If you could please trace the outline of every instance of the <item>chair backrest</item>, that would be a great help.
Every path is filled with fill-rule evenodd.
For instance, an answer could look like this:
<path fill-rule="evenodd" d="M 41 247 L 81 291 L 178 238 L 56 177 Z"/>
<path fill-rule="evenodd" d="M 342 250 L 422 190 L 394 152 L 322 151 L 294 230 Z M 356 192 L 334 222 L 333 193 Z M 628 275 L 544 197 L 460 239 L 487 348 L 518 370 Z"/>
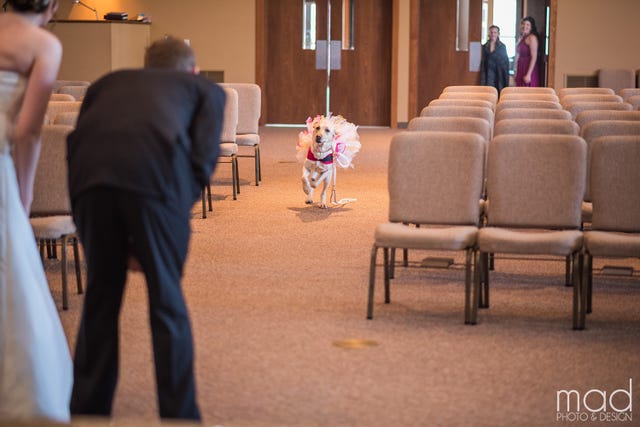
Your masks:
<path fill-rule="evenodd" d="M 587 124 L 582 130 L 582 136 L 585 140 L 588 148 L 587 155 L 587 165 L 591 165 L 591 145 L 594 140 L 600 137 L 607 136 L 625 136 L 640 135 L 640 121 L 608 120 L 596 120 Z M 590 175 L 590 167 L 587 168 L 587 182 L 584 199 L 589 202 L 592 198 L 590 184 L 591 180 Z"/>
<path fill-rule="evenodd" d="M 452 85 L 444 88 L 442 92 L 474 92 L 489 93 L 493 94 L 498 95 L 498 92 L 496 88 L 492 86 L 480 85 Z"/>
<path fill-rule="evenodd" d="M 507 94 L 518 93 L 522 93 L 526 94 L 531 93 L 556 94 L 556 92 L 553 88 L 545 87 L 529 87 L 509 86 L 511 87 L 506 87 L 501 90 L 500 96 Z"/>
<path fill-rule="evenodd" d="M 40 155 L 34 181 L 34 193 L 31 208 L 31 214 L 35 216 L 50 215 L 62 215 L 71 213 L 68 186 L 66 152 L 66 143 L 67 135 L 74 129 L 70 126 L 62 125 L 44 125 L 42 131 L 42 139 Z"/>
<path fill-rule="evenodd" d="M 77 112 L 62 112 L 57 114 L 53 120 L 53 124 L 62 125 L 66 125 L 74 127 L 76 126 L 77 121 L 79 113 Z"/>
<path fill-rule="evenodd" d="M 635 87 L 635 69 L 628 69 L 600 69 L 598 72 L 598 86 L 606 88 L 610 88 L 615 92 L 623 88 Z"/>
<path fill-rule="evenodd" d="M 571 88 L 560 88 L 558 91 L 558 95 L 561 100 L 564 96 L 568 95 L 579 94 L 611 94 L 611 95 L 615 94 L 614 90 L 610 88 L 600 87 L 575 87 Z"/>
<path fill-rule="evenodd" d="M 571 115 L 568 111 L 553 109 L 519 108 L 506 108 L 508 109 L 503 109 L 496 114 L 495 119 L 496 123 L 501 120 L 510 119 L 547 119 L 572 120 Z"/>
<path fill-rule="evenodd" d="M 514 108 L 543 109 L 562 109 L 561 104 L 556 102 L 551 101 L 537 100 L 508 100 L 504 101 L 500 101 L 496 106 L 496 114 L 505 109 Z"/>
<path fill-rule="evenodd" d="M 477 99 L 484 100 L 490 102 L 494 107 L 496 104 L 499 96 L 495 93 L 487 92 L 470 92 L 452 91 L 449 92 L 443 92 L 439 95 L 439 99 Z"/>
<path fill-rule="evenodd" d="M 234 89 L 225 86 L 224 90 L 226 97 L 226 101 L 223 116 L 223 124 L 221 132 L 221 143 L 235 143 L 238 124 L 238 92 Z"/>
<path fill-rule="evenodd" d="M 564 106 L 564 109 L 570 112 L 574 121 L 577 115 L 577 114 L 583 111 L 594 110 L 614 110 L 631 111 L 632 109 L 631 104 L 624 102 L 575 102 Z"/>
<path fill-rule="evenodd" d="M 488 101 L 476 99 L 435 99 L 429 102 L 428 106 L 463 106 L 482 107 L 487 108 L 493 111 L 494 107 L 492 103 Z"/>
<path fill-rule="evenodd" d="M 66 85 L 68 86 L 63 86 L 58 89 L 58 93 L 63 94 L 68 94 L 74 97 L 74 99 L 79 101 L 83 99 L 86 93 L 89 86 L 81 85 Z"/>
<path fill-rule="evenodd" d="M 593 121 L 600 120 L 607 120 L 640 121 L 640 111 L 629 111 L 607 110 L 586 110 L 578 113 L 575 119 L 576 123 L 580 126 L 582 132 L 587 124 Z"/>
<path fill-rule="evenodd" d="M 388 169 L 389 211 L 389 221 L 423 224 L 476 225 L 479 219 L 479 199 L 482 193 L 484 160 L 486 143 L 480 135 L 473 133 L 439 132 L 415 132 L 400 132 L 393 137 L 390 145 Z"/>
<path fill-rule="evenodd" d="M 490 142 L 487 177 L 488 225 L 519 228 L 578 229 L 581 223 L 581 208 L 584 192 L 586 168 L 586 143 L 582 138 L 572 135 L 503 135 L 495 138 Z"/>
<path fill-rule="evenodd" d="M 575 135 L 579 135 L 579 126 L 572 120 L 544 119 L 504 119 L 496 122 L 494 130 L 494 137 L 507 134 L 552 134 Z"/>
<path fill-rule="evenodd" d="M 562 106 L 577 102 L 623 102 L 623 98 L 618 95 L 606 94 L 576 94 L 574 95 L 567 95 L 562 98 L 561 102 Z"/>
<path fill-rule="evenodd" d="M 425 117 L 472 117 L 481 118 L 487 120 L 492 128 L 493 127 L 494 119 L 494 112 L 483 107 L 471 107 L 463 106 L 459 107 L 455 106 L 428 106 L 421 110 L 420 116 Z"/>
<path fill-rule="evenodd" d="M 257 84 L 249 83 L 222 83 L 221 86 L 231 88 L 236 90 L 238 95 L 238 121 L 237 134 L 259 134 L 259 121 L 261 114 L 261 89 Z"/>
<path fill-rule="evenodd" d="M 76 101 L 76 100 L 73 96 L 69 94 L 57 93 L 52 93 L 49 99 L 49 101 Z"/>
<path fill-rule="evenodd" d="M 489 122 L 485 119 L 474 117 L 417 117 L 409 121 L 407 129 L 410 131 L 436 131 L 459 132 L 473 132 L 479 134 L 488 142 L 491 137 L 491 128 Z"/>
<path fill-rule="evenodd" d="M 635 95 L 627 98 L 626 102 L 630 104 L 631 104 L 633 110 L 639 110 L 640 108 L 640 95 Z"/>
<path fill-rule="evenodd" d="M 52 87 L 53 92 L 58 92 L 59 89 L 64 86 L 88 86 L 91 84 L 89 81 L 77 80 L 56 80 L 53 85 L 53 89 Z"/>
<path fill-rule="evenodd" d="M 505 93 L 503 92 L 500 97 L 500 102 L 511 100 L 539 100 L 544 101 L 559 102 L 559 98 L 555 94 L 545 93 Z"/>
<path fill-rule="evenodd" d="M 605 230 L 640 233 L 640 193 L 639 189 L 640 175 L 640 134 L 624 136 L 609 136 L 597 138 L 592 142 L 591 169 L 591 182 L 593 207 L 592 224 L 592 230 Z"/>
<path fill-rule="evenodd" d="M 81 102 L 77 101 L 48 101 L 47 108 L 45 118 L 45 124 L 52 124 L 57 114 L 64 112 L 80 112 Z"/>
<path fill-rule="evenodd" d="M 626 101 L 626 99 L 632 96 L 640 95 L 640 88 L 623 88 L 616 93 L 623 98 L 623 101 Z"/>

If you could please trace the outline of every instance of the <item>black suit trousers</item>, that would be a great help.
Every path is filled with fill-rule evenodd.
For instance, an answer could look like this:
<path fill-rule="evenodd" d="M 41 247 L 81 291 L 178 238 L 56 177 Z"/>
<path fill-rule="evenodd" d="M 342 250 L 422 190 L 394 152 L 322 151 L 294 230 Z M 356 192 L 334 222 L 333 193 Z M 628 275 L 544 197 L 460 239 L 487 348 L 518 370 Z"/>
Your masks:
<path fill-rule="evenodd" d="M 118 376 L 119 342 L 118 338 L 119 316 L 127 273 L 128 256 L 133 253 L 144 271 L 148 290 L 150 324 L 152 335 L 159 412 L 161 418 L 201 419 L 196 400 L 193 345 L 190 322 L 180 284 L 190 236 L 189 209 L 164 201 L 122 190 L 107 188 L 94 188 L 81 194 L 73 201 L 73 214 L 87 262 L 87 287 L 74 358 L 74 383 L 71 401 L 71 414 L 110 415 Z"/>

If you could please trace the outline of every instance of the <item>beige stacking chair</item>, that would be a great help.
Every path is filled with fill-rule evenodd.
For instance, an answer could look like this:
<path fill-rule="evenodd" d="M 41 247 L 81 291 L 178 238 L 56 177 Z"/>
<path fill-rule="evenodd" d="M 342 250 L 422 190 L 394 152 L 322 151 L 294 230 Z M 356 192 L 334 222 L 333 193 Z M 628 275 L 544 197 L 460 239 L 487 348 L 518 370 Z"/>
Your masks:
<path fill-rule="evenodd" d="M 575 102 L 564 106 L 564 109 L 570 112 L 574 121 L 579 112 L 583 111 L 598 110 L 608 110 L 629 111 L 633 110 L 631 104 L 624 102 Z"/>
<path fill-rule="evenodd" d="M 574 103 L 581 102 L 623 102 L 623 98 L 618 95 L 604 94 L 577 94 L 575 95 L 567 95 L 562 98 L 561 103 L 564 106 Z"/>
<path fill-rule="evenodd" d="M 640 134 L 625 136 L 610 136 L 597 138 L 592 142 L 591 169 L 591 189 L 593 204 L 593 218 L 591 231 L 585 231 L 584 240 L 586 273 L 583 282 L 586 287 L 587 300 L 585 309 L 581 314 L 592 312 L 593 281 L 592 276 L 592 262 L 594 257 L 621 258 L 640 257 L 640 192 L 638 188 L 640 181 Z"/>
<path fill-rule="evenodd" d="M 540 109 L 536 108 L 509 108 L 505 109 L 502 109 L 496 114 L 495 119 L 496 123 L 501 120 L 510 119 L 545 119 L 568 120 L 572 120 L 571 114 L 567 110 L 550 109 L 544 108 Z"/>
<path fill-rule="evenodd" d="M 525 255 L 551 255 L 565 258 L 570 255 L 574 260 L 573 291 L 573 327 L 580 330 L 585 326 L 580 321 L 581 290 L 579 273 L 583 236 L 581 230 L 581 204 L 584 193 L 586 169 L 586 143 L 582 138 L 572 135 L 504 135 L 496 137 L 490 142 L 487 183 L 488 210 L 486 224 L 478 233 L 478 252 L 476 256 L 476 271 L 473 300 L 480 300 L 481 307 L 489 308 L 489 273 L 488 254 L 499 253 Z M 471 317 L 472 323 L 477 320 Z"/>
<path fill-rule="evenodd" d="M 504 93 L 504 91 L 500 97 L 500 102 L 512 100 L 516 101 L 523 100 L 537 100 L 544 101 L 559 102 L 558 96 L 554 94 L 544 93 Z"/>
<path fill-rule="evenodd" d="M 75 100 L 79 101 L 83 100 L 89 86 L 81 85 L 67 85 L 59 88 L 58 91 L 59 94 L 67 94 L 73 96 Z"/>
<path fill-rule="evenodd" d="M 77 101 L 49 101 L 47 104 L 47 108 L 45 116 L 45 120 L 44 124 L 52 124 L 57 114 L 64 112 L 80 112 L 81 102 Z"/>
<path fill-rule="evenodd" d="M 496 106 L 495 113 L 498 114 L 503 110 L 513 108 L 541 109 L 554 109 L 559 110 L 563 108 L 560 103 L 552 101 L 536 100 L 509 100 L 503 101 L 501 100 Z"/>
<path fill-rule="evenodd" d="M 634 87 L 635 85 L 636 76 L 635 69 L 600 69 L 598 72 L 598 87 L 610 88 L 616 93 L 619 89 Z"/>
<path fill-rule="evenodd" d="M 579 127 L 573 120 L 543 119 L 504 119 L 496 122 L 494 130 L 494 138 L 500 135 L 513 134 L 551 134 L 574 135 L 579 135 Z"/>
<path fill-rule="evenodd" d="M 618 91 L 617 94 L 623 98 L 623 101 L 626 101 L 629 97 L 633 96 L 640 95 L 640 88 L 625 88 Z"/>
<path fill-rule="evenodd" d="M 260 146 L 259 125 L 259 121 L 261 113 L 261 90 L 258 85 L 251 83 L 224 83 L 220 86 L 231 88 L 236 90 L 238 94 L 238 121 L 236 137 L 236 143 L 240 149 L 242 147 L 252 147 L 254 152 L 251 154 L 242 154 L 238 152 L 237 157 L 247 157 L 254 158 L 255 170 L 255 185 L 258 186 L 261 179 Z"/>
<path fill-rule="evenodd" d="M 66 86 L 88 86 L 91 84 L 89 81 L 79 80 L 55 80 L 54 84 L 52 89 L 54 93 L 57 93 L 61 87 Z"/>
<path fill-rule="evenodd" d="M 506 87 L 501 90 L 500 96 L 507 94 L 514 94 L 518 93 L 527 94 L 551 94 L 556 95 L 556 91 L 552 88 L 546 87 L 527 87 L 509 86 L 511 87 Z"/>
<path fill-rule="evenodd" d="M 640 135 L 640 121 L 609 120 L 598 120 L 588 123 L 582 130 L 582 136 L 587 143 L 588 150 L 587 153 L 587 177 L 583 207 L 583 222 L 588 223 L 592 221 L 592 207 L 591 188 L 590 184 L 592 181 L 590 169 L 591 159 L 591 145 L 596 139 L 605 136 L 631 136 Z"/>
<path fill-rule="evenodd" d="M 56 93 L 52 93 L 49 99 L 49 101 L 70 101 L 72 102 L 77 100 L 71 95 L 69 94 Z"/>
<path fill-rule="evenodd" d="M 39 245 L 41 255 L 44 259 L 44 249 L 46 245 L 60 245 L 61 249 L 62 299 L 62 307 L 64 311 L 68 309 L 67 249 L 70 244 L 73 248 L 78 295 L 83 292 L 78 239 L 76 235 L 76 228 L 71 215 L 67 178 L 66 139 L 73 127 L 61 125 L 44 125 L 42 132 L 42 140 L 40 156 L 34 182 L 34 192 L 30 222 L 36 239 Z"/>
<path fill-rule="evenodd" d="M 613 121 L 617 120 L 628 121 L 640 121 L 640 111 L 628 111 L 606 110 L 588 110 L 578 113 L 575 119 L 576 123 L 580 126 L 582 134 L 587 124 L 593 121 L 600 120 Z"/>
<path fill-rule="evenodd" d="M 485 119 L 489 124 L 491 128 L 493 128 L 494 120 L 494 112 L 483 107 L 469 107 L 465 106 L 461 107 L 453 106 L 427 106 L 421 110 L 420 117 L 473 117 Z"/>
<path fill-rule="evenodd" d="M 64 112 L 56 114 L 53 120 L 53 124 L 64 125 L 75 127 L 76 125 L 79 114 L 78 112 Z"/>
<path fill-rule="evenodd" d="M 631 104 L 632 108 L 632 110 L 640 110 L 640 95 L 635 95 L 627 98 L 626 103 L 627 103 Z"/>
<path fill-rule="evenodd" d="M 479 134 L 488 143 L 491 138 L 491 129 L 489 123 L 485 119 L 474 117 L 417 117 L 409 121 L 407 130 L 412 131 L 436 131 L 459 132 L 471 132 Z"/>
<path fill-rule="evenodd" d="M 615 95 L 615 91 L 611 88 L 599 87 L 575 87 L 573 88 L 562 88 L 558 90 L 558 95 L 561 101 L 564 96 L 568 95 L 583 94 L 604 94 Z"/>
<path fill-rule="evenodd" d="M 478 200 L 482 189 L 485 146 L 486 142 L 480 135 L 472 133 L 438 132 L 415 132 L 401 132 L 392 138 L 389 155 L 388 172 L 389 206 L 389 222 L 377 226 L 371 255 L 367 318 L 373 318 L 376 261 L 378 248 L 383 248 L 384 266 L 385 303 L 390 303 L 389 249 L 402 248 L 415 250 L 462 251 L 466 252 L 465 323 L 470 323 L 478 306 L 477 301 L 471 301 L 471 260 L 478 230 L 479 212 Z M 419 224 L 420 228 L 404 224 Z"/>
<path fill-rule="evenodd" d="M 461 106 L 482 107 L 487 108 L 493 111 L 493 104 L 489 101 L 474 99 L 435 99 L 429 102 L 428 106 L 445 106 L 449 107 L 454 106 Z"/>
<path fill-rule="evenodd" d="M 452 91 L 447 92 L 442 92 L 439 97 L 439 99 L 478 99 L 487 101 L 491 103 L 494 108 L 498 100 L 498 97 L 496 93 L 488 92 L 468 92 Z"/>
<path fill-rule="evenodd" d="M 237 159 L 238 147 L 236 143 L 236 132 L 238 120 L 238 94 L 236 90 L 227 87 L 223 89 L 226 96 L 223 123 L 220 140 L 219 164 L 221 158 L 229 159 L 223 163 L 230 163 L 232 168 L 232 188 L 233 200 L 237 200 L 237 195 L 240 191 Z M 212 212 L 212 198 L 210 184 L 207 184 L 202 191 L 202 217 L 206 219 L 206 213 L 205 190 L 208 201 L 208 210 Z"/>
<path fill-rule="evenodd" d="M 496 88 L 492 86 L 480 85 L 452 85 L 444 88 L 442 92 L 444 93 L 449 92 L 473 92 L 488 93 L 493 94 L 497 96 L 498 92 Z"/>

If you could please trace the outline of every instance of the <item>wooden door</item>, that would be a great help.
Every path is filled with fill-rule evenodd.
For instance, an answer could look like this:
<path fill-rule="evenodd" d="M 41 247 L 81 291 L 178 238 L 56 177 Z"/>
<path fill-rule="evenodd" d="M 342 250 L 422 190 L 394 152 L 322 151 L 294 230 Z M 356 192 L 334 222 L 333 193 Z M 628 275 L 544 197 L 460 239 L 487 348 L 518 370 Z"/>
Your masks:
<path fill-rule="evenodd" d="M 419 115 L 420 110 L 433 99 L 437 98 L 445 87 L 451 85 L 479 84 L 479 72 L 469 72 L 469 51 L 456 51 L 456 32 L 457 0 L 411 0 L 411 12 L 413 17 L 411 34 L 414 63 L 411 67 L 410 86 L 414 89 L 410 95 L 414 97 L 410 102 L 411 109 L 409 113 L 411 117 Z M 470 0 L 469 15 L 469 41 L 481 41 L 481 26 L 482 0 Z"/>
<path fill-rule="evenodd" d="M 303 0 L 263 0 L 262 7 L 258 8 L 259 31 L 264 40 L 257 44 L 262 50 L 257 53 L 257 60 L 263 70 L 262 78 L 264 106 L 263 115 L 269 123 L 303 124 L 307 117 L 325 113 L 327 75 L 326 70 L 316 70 L 316 51 L 302 49 L 302 30 Z M 335 115 L 341 114 L 348 120 L 359 125 L 371 125 L 386 126 L 390 125 L 391 101 L 392 0 L 354 0 L 354 50 L 341 50 L 341 70 L 332 70 L 330 77 L 330 111 Z M 342 39 L 342 0 L 317 0 L 317 13 L 316 34 L 317 40 L 327 40 L 327 1 L 332 1 L 331 40 Z"/>

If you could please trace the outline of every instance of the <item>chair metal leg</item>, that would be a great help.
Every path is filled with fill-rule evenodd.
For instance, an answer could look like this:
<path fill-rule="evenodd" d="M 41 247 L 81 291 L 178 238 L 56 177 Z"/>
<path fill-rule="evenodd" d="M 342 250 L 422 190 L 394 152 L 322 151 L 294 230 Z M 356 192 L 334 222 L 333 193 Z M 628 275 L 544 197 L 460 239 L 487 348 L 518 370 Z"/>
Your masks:
<path fill-rule="evenodd" d="M 395 264 L 396 252 L 396 248 L 391 248 L 390 261 L 390 270 L 389 275 L 390 279 L 396 278 L 395 277 Z"/>
<path fill-rule="evenodd" d="M 261 169 L 261 160 L 260 149 L 259 145 L 256 145 L 255 148 L 256 163 L 258 166 L 258 180 L 260 181 L 262 180 Z"/>
<path fill-rule="evenodd" d="M 571 274 L 573 267 L 572 263 L 572 259 L 571 255 L 566 257 L 565 274 L 565 286 L 572 286 L 573 281 L 572 280 Z"/>
<path fill-rule="evenodd" d="M 208 209 L 211 213 L 213 211 L 212 204 L 212 197 L 211 188 L 210 184 L 207 184 L 206 188 L 208 201 Z"/>
<path fill-rule="evenodd" d="M 233 200 L 237 200 L 237 194 L 240 192 L 238 180 L 238 169 L 237 156 L 233 155 L 232 158 L 231 162 L 232 166 L 232 178 L 233 196 Z"/>
<path fill-rule="evenodd" d="M 83 292 L 82 278 L 81 269 L 81 263 L 79 253 L 79 247 L 78 238 L 74 237 L 72 241 L 73 247 L 75 264 L 75 268 L 77 283 L 77 290 L 78 294 L 82 294 Z"/>
<path fill-rule="evenodd" d="M 67 271 L 67 252 L 68 236 L 65 235 L 61 237 L 61 263 L 62 285 L 62 304 L 63 310 L 68 310 L 68 294 Z"/>
<path fill-rule="evenodd" d="M 404 267 L 408 267 L 408 249 L 404 248 L 403 251 L 403 265 Z"/>
<path fill-rule="evenodd" d="M 477 303 L 475 300 L 477 296 L 477 292 L 475 290 L 475 276 L 474 274 L 473 287 L 472 291 L 472 280 L 471 259 L 475 257 L 475 252 L 471 249 L 467 249 L 465 263 L 465 324 L 475 324 L 475 318 L 471 310 L 477 310 Z M 472 323 L 472 317 L 474 318 Z"/>
<path fill-rule="evenodd" d="M 369 282 L 368 305 L 367 306 L 367 319 L 372 319 L 373 315 L 374 294 L 375 280 L 375 275 L 377 252 L 377 247 L 374 243 L 371 253 L 370 269 Z"/>
<path fill-rule="evenodd" d="M 490 257 L 494 254 L 484 253 L 480 253 L 480 286 L 479 293 L 480 291 L 479 308 L 489 308 L 489 283 Z"/>
<path fill-rule="evenodd" d="M 489 265 L 489 270 L 494 271 L 495 269 L 495 260 L 494 253 L 490 253 L 492 254 L 489 254 L 489 262 L 488 267 Z"/>
<path fill-rule="evenodd" d="M 207 216 L 206 211 L 205 192 L 205 188 L 203 188 L 201 192 L 202 210 L 202 218 L 206 218 Z"/>
<path fill-rule="evenodd" d="M 474 259 L 473 286 L 471 298 L 471 304 L 468 310 L 469 318 L 467 323 L 473 325 L 477 323 L 477 318 L 478 308 L 480 305 L 480 287 L 482 267 L 481 257 L 481 253 L 477 250 L 472 253 Z"/>
<path fill-rule="evenodd" d="M 383 248 L 384 270 L 384 274 L 385 296 L 385 302 L 386 304 L 390 303 L 390 286 L 389 269 L 390 271 L 389 262 L 389 248 Z"/>
<path fill-rule="evenodd" d="M 254 150 L 254 154 L 255 174 L 255 186 L 259 186 L 260 177 L 260 173 L 259 150 L 257 145 L 256 145 Z"/>
<path fill-rule="evenodd" d="M 573 286 L 573 330 L 583 330 L 585 327 L 586 293 L 586 283 L 582 276 L 584 265 L 584 256 L 582 251 L 572 255 L 573 261 L 573 272 L 572 276 Z"/>
<path fill-rule="evenodd" d="M 585 260 L 588 273 L 587 272 L 586 279 L 586 291 L 587 295 L 586 309 L 586 313 L 592 313 L 592 300 L 593 278 L 593 256 L 589 254 L 585 254 L 586 259 Z"/>

